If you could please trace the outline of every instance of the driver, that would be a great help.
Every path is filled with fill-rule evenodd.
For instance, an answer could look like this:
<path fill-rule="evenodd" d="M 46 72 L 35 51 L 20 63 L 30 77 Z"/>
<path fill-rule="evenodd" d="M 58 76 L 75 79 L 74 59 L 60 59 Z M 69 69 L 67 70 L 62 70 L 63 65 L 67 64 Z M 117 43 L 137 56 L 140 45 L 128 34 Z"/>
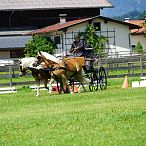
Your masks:
<path fill-rule="evenodd" d="M 79 56 L 77 57 L 81 56 L 84 56 L 84 51 L 85 45 L 83 40 L 81 40 L 79 35 L 74 35 L 74 40 L 71 46 L 70 53 L 73 53 L 74 55 L 75 56 Z"/>

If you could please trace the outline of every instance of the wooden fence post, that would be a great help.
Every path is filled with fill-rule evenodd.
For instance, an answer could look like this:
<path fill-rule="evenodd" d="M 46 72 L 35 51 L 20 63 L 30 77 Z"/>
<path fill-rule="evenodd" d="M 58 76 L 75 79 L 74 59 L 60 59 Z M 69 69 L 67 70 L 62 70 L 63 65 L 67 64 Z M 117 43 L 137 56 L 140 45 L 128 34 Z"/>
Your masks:
<path fill-rule="evenodd" d="M 143 61 L 142 57 L 143 59 L 143 54 L 141 54 L 140 57 L 140 71 L 142 77 L 143 75 Z"/>
<path fill-rule="evenodd" d="M 130 62 L 127 62 L 128 70 L 128 76 L 130 74 L 130 70 L 131 64 Z"/>
<path fill-rule="evenodd" d="M 10 86 L 11 88 L 13 83 L 12 80 L 12 65 L 9 65 L 9 78 L 10 82 Z"/>

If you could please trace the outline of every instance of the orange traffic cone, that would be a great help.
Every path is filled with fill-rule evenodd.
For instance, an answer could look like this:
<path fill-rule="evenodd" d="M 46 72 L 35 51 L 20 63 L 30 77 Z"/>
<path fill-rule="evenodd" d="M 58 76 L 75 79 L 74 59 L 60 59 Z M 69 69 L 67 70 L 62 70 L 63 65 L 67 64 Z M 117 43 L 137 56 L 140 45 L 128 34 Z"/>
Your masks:
<path fill-rule="evenodd" d="M 128 88 L 128 77 L 126 75 L 123 83 L 122 88 Z"/>
<path fill-rule="evenodd" d="M 76 85 L 74 85 L 74 92 L 76 93 L 80 92 L 79 91 Z"/>

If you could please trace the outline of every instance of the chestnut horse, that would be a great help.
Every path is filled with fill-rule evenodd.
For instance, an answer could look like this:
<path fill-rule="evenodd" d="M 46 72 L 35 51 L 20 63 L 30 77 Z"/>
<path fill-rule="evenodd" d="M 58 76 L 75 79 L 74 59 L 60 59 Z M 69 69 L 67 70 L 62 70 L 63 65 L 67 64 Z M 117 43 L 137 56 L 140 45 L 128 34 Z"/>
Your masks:
<path fill-rule="evenodd" d="M 35 68 L 34 69 L 33 65 L 35 62 L 35 58 L 33 57 L 27 57 L 25 58 L 19 59 L 19 71 L 20 69 L 19 75 L 21 76 L 25 75 L 26 71 L 29 70 L 32 72 L 32 76 L 33 76 L 37 84 L 37 92 L 36 96 L 37 96 L 41 95 L 39 94 L 40 84 L 41 81 L 44 81 L 44 86 L 47 90 L 48 89 L 47 85 L 48 81 L 48 79 L 51 79 L 49 83 L 49 90 L 52 86 L 52 84 L 54 80 L 52 79 L 51 78 L 51 74 L 50 76 L 49 72 L 41 70 L 39 69 L 44 68 L 45 68 L 44 64 L 43 66 L 41 65 Z"/>
<path fill-rule="evenodd" d="M 83 69 L 84 63 L 84 57 L 68 58 L 59 59 L 54 56 L 49 54 L 45 52 L 40 51 L 37 56 L 36 59 L 38 64 L 42 63 L 40 62 L 45 62 L 45 63 L 49 70 L 50 75 L 57 81 L 60 82 L 61 88 L 64 89 L 64 87 L 69 88 L 67 82 L 68 78 L 70 80 L 72 78 L 78 81 L 82 86 L 85 92 L 86 90 L 83 84 L 85 83 L 89 83 L 89 81 L 86 77 L 85 79 L 83 72 L 84 73 Z M 72 90 L 71 88 L 71 93 L 73 93 Z"/>

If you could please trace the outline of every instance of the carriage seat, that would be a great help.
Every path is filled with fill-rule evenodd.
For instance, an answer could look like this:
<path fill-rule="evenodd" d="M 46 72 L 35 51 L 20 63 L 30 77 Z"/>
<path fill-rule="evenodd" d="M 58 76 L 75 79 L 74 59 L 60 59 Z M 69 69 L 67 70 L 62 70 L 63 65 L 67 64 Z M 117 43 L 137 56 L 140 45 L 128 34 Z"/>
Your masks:
<path fill-rule="evenodd" d="M 96 60 L 93 58 L 86 57 L 85 60 L 85 66 L 87 70 L 91 70 L 89 69 L 93 68 L 93 62 Z"/>
<path fill-rule="evenodd" d="M 86 51 L 93 51 L 93 48 L 85 48 Z"/>
<path fill-rule="evenodd" d="M 93 56 L 93 48 L 84 48 L 84 56 L 86 57 Z"/>

